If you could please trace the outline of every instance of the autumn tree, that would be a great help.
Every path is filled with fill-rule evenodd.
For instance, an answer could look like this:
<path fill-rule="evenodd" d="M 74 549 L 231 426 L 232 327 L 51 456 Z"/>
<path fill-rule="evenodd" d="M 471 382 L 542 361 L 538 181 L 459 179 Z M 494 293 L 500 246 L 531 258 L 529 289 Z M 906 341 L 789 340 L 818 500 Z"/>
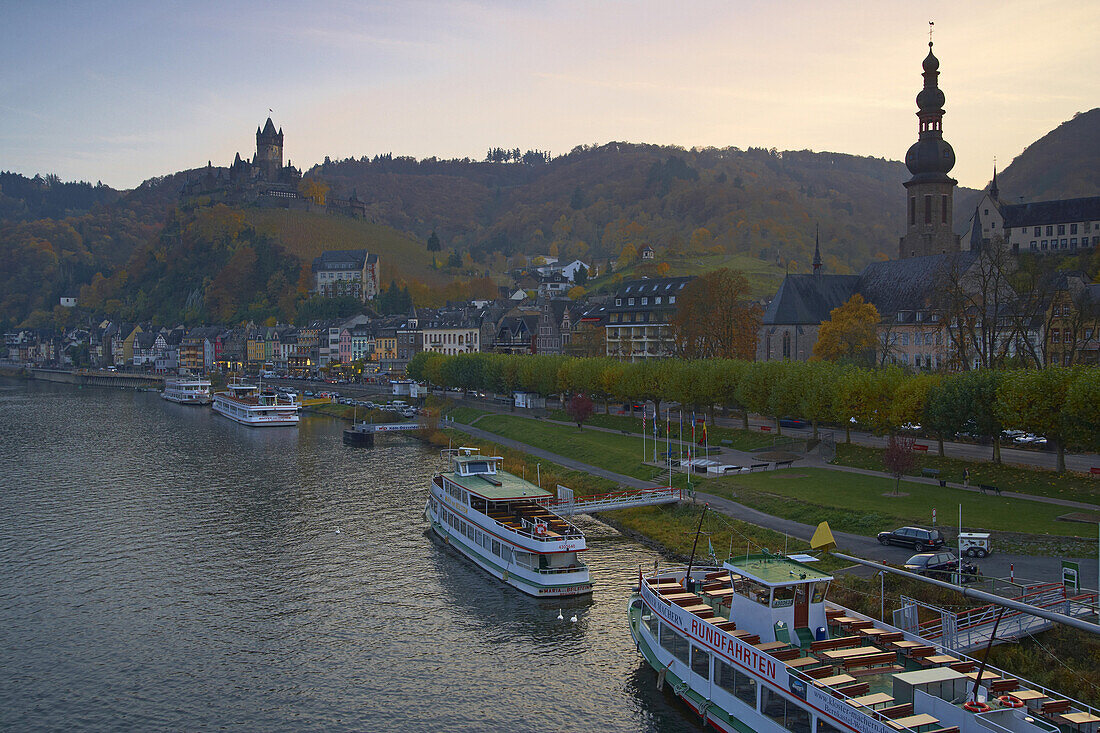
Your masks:
<path fill-rule="evenodd" d="M 592 414 L 593 410 L 593 404 L 591 399 L 586 395 L 582 393 L 578 393 L 573 395 L 567 405 L 567 411 L 572 421 L 576 422 L 579 429 L 583 429 L 583 423 L 587 421 Z"/>
<path fill-rule="evenodd" d="M 880 319 L 877 309 L 874 305 L 866 302 L 861 294 L 857 293 L 844 303 L 830 312 L 830 319 L 821 323 L 813 352 L 813 359 L 847 362 L 873 366 L 878 343 L 876 329 Z"/>
<path fill-rule="evenodd" d="M 676 309 L 670 320 L 676 355 L 688 359 L 715 358 L 736 358 L 750 360 L 754 358 L 757 334 L 762 314 L 759 307 L 751 298 L 748 281 L 740 271 L 722 268 L 695 278 L 685 286 L 678 297 Z"/>
<path fill-rule="evenodd" d="M 913 450 L 915 441 L 913 437 L 890 434 L 883 456 L 883 462 L 885 467 L 895 480 L 894 494 L 898 495 L 901 477 L 911 471 L 915 465 L 916 459 Z"/>
<path fill-rule="evenodd" d="M 1048 367 L 1041 370 L 1019 370 L 1006 373 L 996 390 L 996 415 L 1006 424 L 1044 436 L 1057 450 L 1056 471 L 1065 472 L 1065 445 L 1067 436 L 1072 434 L 1073 428 L 1068 421 L 1069 415 L 1065 409 L 1067 394 L 1076 376 L 1074 370 L 1061 367 Z"/>
<path fill-rule="evenodd" d="M 303 178 L 300 182 L 298 188 L 300 194 L 316 205 L 321 206 L 325 205 L 327 194 L 331 188 L 324 182 L 314 178 Z"/>
<path fill-rule="evenodd" d="M 622 269 L 637 260 L 638 254 L 636 249 L 633 244 L 628 243 L 623 247 L 616 264 L 617 269 Z"/>

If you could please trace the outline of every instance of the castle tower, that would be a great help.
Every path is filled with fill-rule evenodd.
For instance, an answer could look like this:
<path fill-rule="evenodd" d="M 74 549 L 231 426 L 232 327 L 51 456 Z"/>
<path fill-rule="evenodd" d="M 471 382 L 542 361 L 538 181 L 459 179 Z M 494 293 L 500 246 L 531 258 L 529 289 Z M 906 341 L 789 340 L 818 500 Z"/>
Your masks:
<path fill-rule="evenodd" d="M 257 128 L 256 139 L 256 153 L 252 164 L 259 167 L 263 178 L 268 181 L 276 181 L 283 166 L 282 162 L 283 150 L 283 133 L 281 128 L 276 132 L 275 126 L 269 116 L 263 129 Z"/>
<path fill-rule="evenodd" d="M 912 176 L 904 185 L 907 190 L 906 233 L 900 240 L 899 258 L 903 258 L 960 251 L 959 238 L 953 231 L 953 195 L 957 181 L 947 175 L 955 163 L 955 155 L 951 146 L 942 137 L 942 124 L 945 96 L 938 86 L 939 62 L 933 53 L 931 40 L 928 54 L 923 63 L 924 86 L 917 96 L 919 131 L 918 141 L 906 152 L 905 163 Z"/>

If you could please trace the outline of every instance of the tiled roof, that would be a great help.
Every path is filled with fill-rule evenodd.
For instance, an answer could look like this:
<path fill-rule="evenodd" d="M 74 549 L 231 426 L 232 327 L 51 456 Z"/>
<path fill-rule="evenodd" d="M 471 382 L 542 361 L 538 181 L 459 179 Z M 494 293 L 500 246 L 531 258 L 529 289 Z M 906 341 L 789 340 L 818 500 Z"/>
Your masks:
<path fill-rule="evenodd" d="M 859 277 L 855 275 L 797 274 L 786 276 L 764 314 L 762 320 L 762 325 L 785 324 L 805 324 L 816 325 L 829 318 L 831 311 L 849 299 L 853 293 Z"/>
<path fill-rule="evenodd" d="M 1008 204 L 1002 206 L 1005 227 L 1033 226 L 1069 222 L 1100 221 L 1100 197 L 1069 199 L 1018 204 Z"/>

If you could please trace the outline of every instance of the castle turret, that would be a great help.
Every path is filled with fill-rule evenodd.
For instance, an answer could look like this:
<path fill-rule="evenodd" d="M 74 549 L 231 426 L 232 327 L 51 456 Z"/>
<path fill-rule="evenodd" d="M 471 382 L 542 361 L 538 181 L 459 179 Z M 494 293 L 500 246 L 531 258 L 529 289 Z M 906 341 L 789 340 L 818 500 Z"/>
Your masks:
<path fill-rule="evenodd" d="M 254 165 L 258 166 L 264 179 L 270 181 L 276 181 L 282 168 L 283 144 L 283 134 L 281 127 L 277 132 L 270 116 L 263 129 L 257 129 L 256 138 L 256 154 L 253 161 Z"/>
<path fill-rule="evenodd" d="M 953 233 L 953 194 L 957 182 L 947 175 L 956 162 L 952 146 L 943 139 L 942 130 L 945 96 L 938 86 L 939 62 L 932 52 L 933 45 L 930 40 L 928 54 L 923 63 L 924 86 L 916 98 L 919 127 L 918 141 L 911 146 L 905 157 L 905 163 L 912 176 L 904 185 L 907 190 L 907 228 L 905 236 L 900 239 L 899 258 L 959 251 L 959 238 Z"/>

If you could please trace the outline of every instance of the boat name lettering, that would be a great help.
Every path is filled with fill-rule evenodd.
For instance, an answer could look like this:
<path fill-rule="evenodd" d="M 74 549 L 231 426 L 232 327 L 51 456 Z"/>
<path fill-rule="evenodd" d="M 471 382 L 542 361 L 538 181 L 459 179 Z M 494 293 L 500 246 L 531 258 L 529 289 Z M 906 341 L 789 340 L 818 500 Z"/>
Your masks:
<path fill-rule="evenodd" d="M 793 606 L 793 599 L 779 599 L 774 601 L 772 607 L 777 608 L 789 607 Z"/>
<path fill-rule="evenodd" d="M 460 512 L 463 514 L 467 514 L 467 507 L 461 505 L 457 503 L 451 498 L 445 494 L 441 497 L 446 505 L 455 511 Z"/>
<path fill-rule="evenodd" d="M 871 718 L 867 714 L 815 686 L 808 688 L 810 703 L 833 719 L 850 728 L 867 733 L 890 733 L 891 729 L 884 724 Z"/>
<path fill-rule="evenodd" d="M 774 681 L 776 677 L 776 663 L 774 659 L 761 653 L 757 650 L 740 642 L 700 620 L 693 618 L 691 622 L 690 632 L 692 636 L 702 640 L 717 650 L 730 654 L 734 659 L 753 671 Z"/>

